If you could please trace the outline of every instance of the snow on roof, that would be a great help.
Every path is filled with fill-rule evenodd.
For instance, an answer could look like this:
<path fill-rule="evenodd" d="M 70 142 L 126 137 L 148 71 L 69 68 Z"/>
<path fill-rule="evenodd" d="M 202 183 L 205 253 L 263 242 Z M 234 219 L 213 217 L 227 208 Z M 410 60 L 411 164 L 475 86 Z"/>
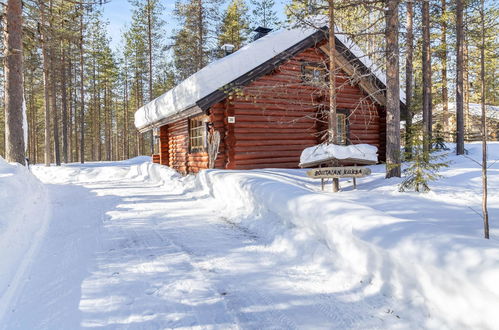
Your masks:
<path fill-rule="evenodd" d="M 329 144 L 321 144 L 306 148 L 305 147 L 300 157 L 300 166 L 306 164 L 329 160 L 333 158 L 341 160 L 350 158 L 378 162 L 377 152 L 378 150 L 376 146 L 365 144 L 347 145 L 349 146 Z"/>
<path fill-rule="evenodd" d="M 142 129 L 163 119 L 180 113 L 195 106 L 198 101 L 223 87 L 309 37 L 318 31 L 316 28 L 295 27 L 290 29 L 282 29 L 271 33 L 243 47 L 232 54 L 213 62 L 192 75 L 170 90 L 142 107 L 135 114 L 135 125 L 138 129 Z M 386 77 L 382 70 L 373 63 L 352 40 L 338 30 L 337 38 L 386 86 Z M 405 94 L 401 92 L 400 97 L 402 102 L 405 102 Z"/>
<path fill-rule="evenodd" d="M 243 47 L 232 54 L 213 62 L 189 77 L 175 87 L 139 109 L 135 114 L 135 126 L 139 129 L 187 109 L 196 105 L 197 101 L 221 88 L 265 62 L 282 53 L 296 44 L 318 31 L 311 28 L 307 29 L 301 28 L 299 29 L 283 29 L 269 34 Z"/>

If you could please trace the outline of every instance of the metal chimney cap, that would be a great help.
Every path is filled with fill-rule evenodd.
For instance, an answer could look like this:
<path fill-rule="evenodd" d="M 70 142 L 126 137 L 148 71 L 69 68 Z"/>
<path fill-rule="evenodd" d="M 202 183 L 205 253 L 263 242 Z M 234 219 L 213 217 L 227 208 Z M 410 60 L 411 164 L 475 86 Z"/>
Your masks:
<path fill-rule="evenodd" d="M 271 28 L 263 27 L 260 26 L 255 29 L 254 28 L 254 32 L 257 32 L 265 35 L 266 34 L 267 34 L 273 30 Z"/>
<path fill-rule="evenodd" d="M 232 44 L 223 44 L 221 47 L 221 49 L 228 53 L 230 53 L 234 50 L 235 46 Z"/>

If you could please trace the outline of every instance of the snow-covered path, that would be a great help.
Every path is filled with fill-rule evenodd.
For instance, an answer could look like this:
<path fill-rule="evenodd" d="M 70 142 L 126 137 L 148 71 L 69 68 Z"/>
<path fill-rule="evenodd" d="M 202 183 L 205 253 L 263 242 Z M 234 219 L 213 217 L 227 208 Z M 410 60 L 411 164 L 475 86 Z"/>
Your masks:
<path fill-rule="evenodd" d="M 53 212 L 50 226 L 38 253 L 25 276 L 24 282 L 4 320 L 3 329 L 69 329 L 99 327 L 132 329 L 195 328 L 291 329 L 298 328 L 382 328 L 395 325 L 398 320 L 386 297 L 377 294 L 354 300 L 356 293 L 349 289 L 337 290 L 341 279 L 331 277 L 328 267 L 281 252 L 262 238 L 220 216 L 214 207 L 211 198 L 196 192 L 175 193 L 156 184 L 130 179 L 105 179 L 106 165 L 102 163 L 102 178 L 86 182 L 59 184 L 48 184 Z M 356 290 L 363 290 L 362 283 Z"/>

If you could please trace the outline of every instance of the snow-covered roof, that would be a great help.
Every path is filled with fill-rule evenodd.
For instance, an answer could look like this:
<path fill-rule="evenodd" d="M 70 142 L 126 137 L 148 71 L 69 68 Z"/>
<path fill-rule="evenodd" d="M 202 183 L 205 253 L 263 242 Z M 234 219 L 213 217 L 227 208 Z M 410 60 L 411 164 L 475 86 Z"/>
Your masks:
<path fill-rule="evenodd" d="M 189 77 L 173 88 L 142 107 L 135 114 L 135 125 L 139 130 L 154 124 L 161 120 L 181 113 L 196 106 L 198 101 L 211 94 L 220 90 L 232 82 L 280 54 L 284 53 L 294 46 L 318 32 L 317 28 L 294 28 L 290 29 L 282 29 L 271 33 L 243 47 L 232 54 L 213 62 Z M 385 74 L 376 66 L 372 62 L 346 35 L 337 34 L 337 38 L 385 85 L 386 79 Z M 404 96 L 401 92 L 401 101 L 405 102 Z"/>
<path fill-rule="evenodd" d="M 331 144 L 321 144 L 306 148 L 302 152 L 300 158 L 300 166 L 305 166 L 303 165 L 334 159 L 343 160 L 350 159 L 354 159 L 377 163 L 378 159 L 377 151 L 378 151 L 376 146 L 366 144 L 346 145 L 348 146 Z"/>

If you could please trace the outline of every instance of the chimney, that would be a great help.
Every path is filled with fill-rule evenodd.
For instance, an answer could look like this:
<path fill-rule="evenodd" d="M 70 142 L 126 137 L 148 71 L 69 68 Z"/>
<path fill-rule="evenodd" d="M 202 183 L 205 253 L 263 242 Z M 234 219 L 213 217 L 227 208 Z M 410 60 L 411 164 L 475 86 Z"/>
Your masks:
<path fill-rule="evenodd" d="M 272 29 L 264 27 L 258 27 L 253 31 L 256 32 L 256 33 L 253 39 L 254 41 L 268 34 L 268 33 L 272 31 Z"/>
<path fill-rule="evenodd" d="M 224 56 L 226 56 L 232 54 L 234 50 L 235 46 L 232 44 L 225 44 L 221 46 L 221 50 L 225 51 L 224 52 Z"/>

